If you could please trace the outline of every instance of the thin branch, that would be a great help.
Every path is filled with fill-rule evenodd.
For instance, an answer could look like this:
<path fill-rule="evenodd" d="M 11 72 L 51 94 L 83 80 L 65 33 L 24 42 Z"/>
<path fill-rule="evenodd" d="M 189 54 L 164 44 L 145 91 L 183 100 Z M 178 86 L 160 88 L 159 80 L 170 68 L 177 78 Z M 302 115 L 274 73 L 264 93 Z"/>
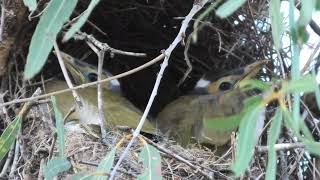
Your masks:
<path fill-rule="evenodd" d="M 1 12 L 0 27 L 0 42 L 4 41 L 3 40 L 3 34 L 5 23 L 5 13 L 6 9 L 5 7 L 5 3 L 3 0 L 1 3 Z"/>
<path fill-rule="evenodd" d="M 148 67 L 156 63 L 164 58 L 164 54 L 161 54 L 152 60 L 138 67 L 120 74 L 98 81 L 88 83 L 73 87 L 74 88 L 65 89 L 50 93 L 33 97 L 26 98 L 22 99 L 17 99 L 4 103 L 0 104 L 0 108 L 4 106 L 21 103 L 27 102 L 40 99 L 49 97 L 55 95 L 67 92 L 78 89 L 81 89 L 95 85 L 96 85 L 99 83 L 103 83 L 108 82 L 115 79 L 119 79 L 126 76 L 130 75 Z"/>
<path fill-rule="evenodd" d="M 101 138 L 103 144 L 107 144 L 108 143 L 106 137 L 107 139 L 106 121 L 105 122 L 104 109 L 104 102 L 102 90 L 102 85 L 103 84 L 99 83 L 97 85 L 97 95 L 98 109 L 98 113 L 100 122 Z M 97 80 L 100 81 L 101 81 L 102 77 L 101 78 L 102 74 L 103 64 L 105 52 L 104 50 L 100 50 L 100 51 L 95 47 L 93 46 L 91 47 L 97 55 L 98 57 L 98 75 Z M 89 44 L 91 44 L 90 42 Z"/>
<path fill-rule="evenodd" d="M 305 148 L 305 145 L 302 143 L 283 143 L 281 144 L 275 144 L 274 147 L 276 151 L 285 150 L 300 148 Z M 263 152 L 267 152 L 269 150 L 269 146 L 257 146 L 256 148 L 257 152 L 261 153 Z M 320 143 L 316 143 L 319 145 L 320 145 Z"/>
<path fill-rule="evenodd" d="M 189 13 L 183 21 L 179 32 L 174 40 L 170 45 L 164 52 L 165 58 L 162 64 L 159 72 L 153 89 L 147 105 L 143 114 L 137 127 L 133 133 L 132 139 L 130 141 L 124 151 L 121 155 L 113 170 L 110 175 L 110 180 L 114 178 L 118 168 L 119 168 L 121 163 L 124 159 L 133 143 L 135 139 L 139 134 L 149 112 L 152 104 L 153 104 L 154 99 L 157 94 L 158 88 L 160 84 L 164 71 L 166 68 L 168 64 L 169 59 L 172 52 L 182 39 L 185 35 L 186 30 L 190 21 L 191 21 L 193 16 L 209 1 L 207 0 L 195 0 L 192 8 Z"/>
<path fill-rule="evenodd" d="M 301 71 L 302 74 L 304 74 L 308 69 L 311 63 L 314 59 L 314 57 L 320 48 L 320 42 L 319 42 L 309 57 L 307 61 Z"/>
<path fill-rule="evenodd" d="M 13 160 L 11 168 L 9 175 L 9 179 L 14 179 L 15 172 L 17 168 L 18 163 L 20 155 L 20 146 L 19 141 L 16 141 L 15 147 L 15 151 Z"/>
<path fill-rule="evenodd" d="M 63 73 L 65 79 L 69 88 L 74 88 L 74 87 L 68 74 L 67 70 L 65 66 L 64 61 L 61 54 L 57 44 L 55 41 L 54 46 L 54 50 L 55 48 L 57 59 L 58 57 L 59 64 Z M 76 90 L 72 89 L 72 94 L 76 102 L 80 109 L 81 108 L 83 107 L 80 97 L 77 93 Z"/>
<path fill-rule="evenodd" d="M 85 40 L 93 44 L 100 49 L 104 51 L 110 52 L 112 54 L 119 54 L 129 56 L 141 57 L 145 57 L 147 55 L 144 53 L 137 53 L 120 50 L 110 47 L 107 43 L 103 43 L 99 41 L 92 36 L 82 32 L 80 32 L 74 35 L 74 39 L 79 40 Z"/>
<path fill-rule="evenodd" d="M 2 167 L 1 173 L 0 174 L 0 178 L 5 178 L 7 174 L 7 172 L 13 157 L 15 144 L 12 144 L 9 151 L 8 155 L 4 164 Z"/>
<path fill-rule="evenodd" d="M 100 123 L 101 137 L 101 142 L 106 145 L 108 144 L 107 139 L 106 140 L 107 136 L 106 123 L 104 113 L 104 102 L 102 90 L 102 85 L 103 84 L 99 83 L 97 85 L 97 96 L 98 110 L 98 114 Z M 97 81 L 100 81 L 102 77 L 101 76 L 102 74 L 103 64 L 105 52 L 104 50 L 98 50 L 98 49 L 92 42 L 88 41 L 86 41 L 89 47 L 97 54 L 98 58 L 98 70 L 97 75 L 98 73 Z"/>

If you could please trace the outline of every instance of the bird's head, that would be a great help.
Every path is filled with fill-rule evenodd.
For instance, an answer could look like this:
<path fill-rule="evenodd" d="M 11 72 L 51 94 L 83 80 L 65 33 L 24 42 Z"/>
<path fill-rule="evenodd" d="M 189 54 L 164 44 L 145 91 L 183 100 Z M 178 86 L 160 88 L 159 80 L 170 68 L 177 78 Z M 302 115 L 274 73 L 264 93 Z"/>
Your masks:
<path fill-rule="evenodd" d="M 71 75 L 73 81 L 76 85 L 80 85 L 80 84 L 92 82 L 97 81 L 98 74 L 98 70 L 96 66 L 87 63 L 83 61 L 78 60 L 70 55 L 66 53 L 60 51 L 60 53 L 67 69 Z M 120 84 L 118 80 L 115 79 L 110 81 L 107 84 L 107 89 L 111 90 L 115 92 L 120 92 Z M 102 77 L 100 78 L 104 79 L 112 76 L 112 74 L 107 71 L 103 70 L 102 73 Z"/>
<path fill-rule="evenodd" d="M 268 61 L 269 60 L 263 60 L 261 61 L 257 61 L 244 67 L 239 68 L 229 72 L 223 75 L 223 77 L 217 80 L 213 81 L 213 77 L 210 77 L 210 73 L 207 74 L 198 81 L 195 88 L 195 93 L 208 94 L 212 94 L 222 92 L 226 92 L 236 88 L 239 86 L 239 82 L 246 79 L 250 79 L 257 75 L 258 73 L 262 68 Z"/>

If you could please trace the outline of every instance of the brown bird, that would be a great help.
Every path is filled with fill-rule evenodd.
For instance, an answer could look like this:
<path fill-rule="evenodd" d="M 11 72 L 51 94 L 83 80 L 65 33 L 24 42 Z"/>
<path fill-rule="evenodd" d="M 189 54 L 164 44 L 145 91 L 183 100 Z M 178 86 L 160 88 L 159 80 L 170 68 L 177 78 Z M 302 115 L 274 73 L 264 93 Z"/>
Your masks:
<path fill-rule="evenodd" d="M 103 91 L 104 103 L 104 112 L 107 126 L 110 128 L 119 127 L 123 127 L 136 128 L 142 115 L 141 111 L 137 108 L 129 101 L 125 97 L 121 96 L 120 89 L 120 85 L 118 81 L 111 81 L 104 86 Z M 97 90 L 96 86 L 76 90 L 82 101 L 83 106 L 81 109 L 76 106 L 75 111 L 70 114 L 67 119 L 69 121 L 75 120 L 80 122 L 80 124 L 91 125 L 99 125 L 97 102 Z M 67 54 L 61 52 L 67 69 L 71 75 L 71 76 L 76 86 L 77 85 L 97 80 L 97 68 L 93 66 L 78 60 Z M 76 103 L 70 91 L 56 96 L 57 105 L 64 117 Z M 54 80 L 45 84 L 46 92 L 52 92 L 68 88 L 66 82 L 59 80 Z M 154 134 L 156 129 L 147 119 L 144 125 L 142 131 L 147 133 Z M 104 78 L 109 77 L 111 73 L 105 72 L 103 73 Z"/>
<path fill-rule="evenodd" d="M 225 117 L 229 117 L 241 112 L 244 106 L 243 104 L 246 97 L 247 97 L 246 92 L 244 92 L 238 87 L 237 83 L 244 79 L 251 78 L 256 75 L 267 61 L 260 61 L 249 65 L 236 71 L 231 72 L 231 75 L 225 76 L 214 82 L 207 80 L 201 79 L 198 84 L 201 86 L 201 91 L 203 95 L 193 95 L 183 96 L 168 104 L 159 114 L 157 118 L 157 125 L 160 130 L 167 135 L 174 137 L 179 144 L 183 145 L 187 145 L 193 137 L 197 142 L 215 145 L 225 145 L 230 139 L 231 132 L 235 130 L 237 127 L 229 129 L 210 128 L 203 125 L 207 121 L 219 121 L 224 120 Z"/>

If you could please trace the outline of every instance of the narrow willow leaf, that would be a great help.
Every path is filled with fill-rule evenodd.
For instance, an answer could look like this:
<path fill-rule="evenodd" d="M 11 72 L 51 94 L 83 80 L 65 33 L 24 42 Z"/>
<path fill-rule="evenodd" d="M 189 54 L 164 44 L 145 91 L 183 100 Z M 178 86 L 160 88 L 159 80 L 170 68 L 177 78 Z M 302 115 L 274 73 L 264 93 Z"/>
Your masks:
<path fill-rule="evenodd" d="M 274 145 L 276 142 L 278 138 L 281 131 L 281 127 L 283 114 L 282 114 L 283 112 L 281 108 L 278 108 L 273 118 L 272 119 L 271 125 L 270 129 L 268 133 L 268 145 L 269 147 Z"/>
<path fill-rule="evenodd" d="M 97 175 L 92 179 L 99 180 L 105 180 L 109 177 L 106 176 L 106 174 L 109 174 L 112 167 L 114 163 L 115 154 L 116 150 L 116 147 L 114 147 L 100 163 L 96 170 L 96 172 L 100 174 L 104 174 L 104 177 L 103 175 L 99 176 Z"/>
<path fill-rule="evenodd" d="M 318 0 L 317 0 L 315 6 L 316 10 L 319 11 L 320 9 L 320 1 Z"/>
<path fill-rule="evenodd" d="M 299 123 L 298 125 L 295 121 L 294 122 L 292 117 L 291 115 L 288 110 L 289 109 L 284 108 L 286 109 L 282 108 L 282 110 L 283 112 L 285 125 L 289 128 L 290 128 L 295 132 L 299 132 Z M 299 134 L 298 134 L 299 136 L 301 135 Z"/>
<path fill-rule="evenodd" d="M 240 81 L 239 86 L 241 88 L 246 88 L 246 90 L 249 89 L 247 90 L 253 89 L 257 89 L 263 91 L 265 91 L 269 89 L 270 85 L 265 82 L 264 82 L 260 80 L 251 79 L 248 79 Z"/>
<path fill-rule="evenodd" d="M 217 129 L 224 129 L 228 130 L 229 129 L 233 129 L 239 126 L 240 123 L 245 114 L 246 114 L 252 110 L 252 109 L 260 104 L 262 100 L 261 96 L 254 96 L 249 98 L 244 101 L 244 109 L 238 114 L 233 115 L 231 116 L 208 119 L 204 119 L 204 127 L 208 128 Z"/>
<path fill-rule="evenodd" d="M 53 157 L 47 164 L 44 168 L 44 175 L 46 180 L 51 180 L 60 173 L 68 170 L 71 166 L 70 162 L 65 158 L 61 157 Z"/>
<path fill-rule="evenodd" d="M 161 159 L 159 151 L 154 147 L 146 143 L 145 144 L 142 150 L 139 155 L 139 158 L 141 162 L 142 160 L 144 167 L 144 172 L 140 175 L 138 177 L 139 180 L 158 180 L 162 179 L 161 166 Z"/>
<path fill-rule="evenodd" d="M 37 1 L 35 0 L 23 0 L 24 4 L 24 5 L 28 7 L 29 11 L 34 11 L 37 7 Z"/>
<path fill-rule="evenodd" d="M 94 178 L 93 175 L 85 173 L 86 172 L 79 172 L 77 173 L 73 175 L 72 174 L 71 180 L 92 180 Z"/>
<path fill-rule="evenodd" d="M 53 107 L 55 115 L 56 124 L 57 132 L 57 136 L 59 147 L 59 153 L 60 157 L 64 157 L 65 142 L 64 141 L 64 124 L 62 115 L 58 109 L 56 102 L 56 98 L 53 96 L 51 96 L 51 100 Z"/>
<path fill-rule="evenodd" d="M 228 0 L 217 9 L 216 14 L 222 18 L 224 18 L 230 15 L 240 7 L 247 1 L 245 0 Z"/>
<path fill-rule="evenodd" d="M 283 29 L 282 24 L 283 17 L 282 14 L 280 12 L 280 5 L 281 1 L 277 0 L 271 0 L 270 3 L 269 13 L 271 17 L 272 32 L 273 42 L 274 40 L 274 45 L 277 50 L 280 50 L 281 46 L 281 43 L 282 27 Z"/>
<path fill-rule="evenodd" d="M 295 135 L 300 139 L 307 139 L 309 141 L 314 141 L 312 134 L 309 129 L 305 123 L 305 121 L 300 117 L 298 117 L 298 122 L 296 123 L 297 122 L 293 120 L 292 114 L 289 113 L 288 109 L 282 109 L 284 115 L 284 119 L 287 127 L 292 129 Z M 300 132 L 302 132 L 304 136 L 302 136 Z"/>
<path fill-rule="evenodd" d="M 239 125 L 242 118 L 245 113 L 244 111 L 238 114 L 230 116 L 218 118 L 208 119 L 204 119 L 204 127 L 208 128 L 217 129 L 227 130 L 236 128 Z"/>
<path fill-rule="evenodd" d="M 298 21 L 298 26 L 304 26 L 308 24 L 312 18 L 312 14 L 316 4 L 315 5 L 315 0 L 301 0 L 301 4 L 300 15 Z"/>
<path fill-rule="evenodd" d="M 292 30 L 291 28 L 291 33 L 292 41 L 296 44 L 300 45 L 301 46 L 307 42 L 310 36 L 308 31 L 307 31 L 305 26 L 295 26 Z"/>
<path fill-rule="evenodd" d="M 250 164 L 251 159 L 254 153 L 254 148 L 258 140 L 259 135 L 257 132 L 261 130 L 260 129 L 256 130 L 256 133 L 257 134 L 253 134 L 255 129 L 257 129 L 257 121 L 261 121 L 262 117 L 264 120 L 264 115 L 265 107 L 263 104 L 259 104 L 259 105 L 252 107 L 244 116 L 240 123 L 239 130 L 239 134 L 237 142 L 236 156 L 234 164 L 232 165 L 232 169 L 236 176 L 238 176 L 242 175 L 249 166 Z"/>
<path fill-rule="evenodd" d="M 316 101 L 318 109 L 320 109 L 320 93 L 319 84 L 318 86 L 317 82 L 314 83 L 316 84 L 315 93 Z M 314 69 L 312 70 L 312 74 L 315 78 L 316 77 L 316 73 Z M 320 58 L 320 56 L 319 54 L 317 58 Z"/>
<path fill-rule="evenodd" d="M 286 86 L 282 88 L 282 91 L 285 93 L 298 93 L 303 92 L 307 93 L 308 92 L 312 92 L 316 90 L 317 86 L 315 77 L 309 74 L 302 77 L 298 80 L 291 80 Z"/>
<path fill-rule="evenodd" d="M 48 5 L 46 9 L 40 19 L 40 20 L 32 37 L 27 58 L 27 63 L 26 63 L 24 75 L 25 79 L 30 79 L 40 71 L 45 63 L 48 56 L 51 50 L 56 39 L 58 33 L 61 29 L 63 25 L 69 18 L 77 3 L 77 0 L 51 0 Z"/>
<path fill-rule="evenodd" d="M 272 180 L 276 179 L 276 158 L 277 160 L 276 152 L 274 146 L 275 145 L 278 138 L 281 130 L 282 118 L 282 109 L 280 108 L 278 108 L 272 120 L 270 129 L 268 133 L 268 148 L 269 146 L 268 155 L 268 161 L 266 173 L 266 179 L 268 180 Z"/>
<path fill-rule="evenodd" d="M 19 114 L 6 128 L 1 135 L 0 140 L 0 160 L 1 160 L 5 157 L 7 153 L 10 149 L 11 145 L 15 142 L 15 139 L 18 133 L 21 126 L 22 120 L 22 118 Z"/>
<path fill-rule="evenodd" d="M 303 140 L 304 145 L 305 143 L 306 148 L 310 153 L 315 155 L 320 156 L 320 150 L 319 152 L 320 147 L 320 143 L 318 142 L 306 140 Z"/>
<path fill-rule="evenodd" d="M 302 133 L 303 133 L 304 137 L 311 141 L 314 141 L 313 135 L 312 134 L 305 122 L 304 119 L 303 120 L 300 116 L 300 121 L 298 122 L 300 122 L 299 126 Z"/>
<path fill-rule="evenodd" d="M 91 1 L 88 7 L 80 17 L 75 24 L 73 24 L 71 28 L 68 30 L 63 39 L 63 41 L 68 41 L 76 32 L 80 30 L 80 29 L 84 24 L 88 18 L 92 11 L 95 7 L 100 1 L 101 0 L 91 0 Z"/>

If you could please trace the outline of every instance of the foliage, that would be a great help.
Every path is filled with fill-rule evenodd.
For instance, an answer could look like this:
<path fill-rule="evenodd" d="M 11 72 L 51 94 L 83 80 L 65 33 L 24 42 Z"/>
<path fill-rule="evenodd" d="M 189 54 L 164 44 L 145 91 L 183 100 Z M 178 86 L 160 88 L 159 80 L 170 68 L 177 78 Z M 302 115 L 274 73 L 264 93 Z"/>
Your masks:
<path fill-rule="evenodd" d="M 300 104 L 299 100 L 301 93 L 312 92 L 316 92 L 318 102 L 320 93 L 317 84 L 316 86 L 315 76 L 309 75 L 301 77 L 299 70 L 300 48 L 309 38 L 306 28 L 311 19 L 312 15 L 315 10 L 319 10 L 320 5 L 319 1 L 313 0 L 302 0 L 300 14 L 297 21 L 295 21 L 294 12 L 295 5 L 293 0 L 289 0 L 290 5 L 289 10 L 290 38 L 292 43 L 291 50 L 291 64 L 292 62 L 291 74 L 292 80 L 283 80 L 279 83 L 268 84 L 254 81 L 248 81 L 242 85 L 262 90 L 262 96 L 256 99 L 248 99 L 254 102 L 252 104 L 247 103 L 245 110 L 241 115 L 241 121 L 234 121 L 240 117 L 232 118 L 224 122 L 232 122 L 221 124 L 207 124 L 207 126 L 226 128 L 237 126 L 240 122 L 239 129 L 239 136 L 237 142 L 237 155 L 232 168 L 236 176 L 242 175 L 249 166 L 252 157 L 254 153 L 254 148 L 258 141 L 261 129 L 261 122 L 264 120 L 265 106 L 276 100 L 280 105 L 277 109 L 272 121 L 268 136 L 269 154 L 267 173 L 267 179 L 275 179 L 275 171 L 276 155 L 274 147 L 283 124 L 292 129 L 297 137 L 305 144 L 307 149 L 312 153 L 319 154 L 319 145 L 315 142 L 300 115 Z M 33 35 L 30 47 L 24 74 L 26 79 L 30 79 L 40 71 L 45 63 L 48 56 L 64 23 L 69 19 L 77 3 L 77 0 L 51 0 L 48 5 L 41 18 Z M 71 166 L 67 159 L 63 157 L 64 153 L 64 140 L 63 125 L 60 120 L 61 116 L 55 107 L 56 114 L 60 157 L 54 158 L 49 161 L 45 169 L 45 175 L 47 179 L 51 179 L 59 173 L 68 169 Z M 153 147 L 144 142 L 144 147 L 140 154 L 140 159 L 143 163 L 146 171 L 138 178 L 145 179 L 161 178 L 161 169 L 160 165 L 161 161 L 159 152 Z M 279 51 L 281 48 L 282 37 L 284 32 L 283 17 L 280 11 L 280 1 L 276 0 L 271 0 L 269 6 L 269 11 L 271 18 L 273 42 L 276 50 Z M 21 124 L 22 118 L 19 115 L 6 129 L 0 138 L 1 148 L 0 160 L 4 157 L 13 143 Z M 79 18 L 77 22 L 72 26 L 64 36 L 64 41 L 68 40 L 78 31 L 88 18 L 99 0 L 92 0 L 87 9 Z M 244 4 L 246 0 L 227 0 L 217 9 L 216 14 L 223 18 L 229 16 Z M 96 178 L 101 171 L 106 173 L 109 172 L 113 164 L 116 148 L 113 148 L 101 163 L 97 169 L 97 174 L 81 175 L 90 178 Z M 292 112 L 288 110 L 285 104 L 285 97 L 293 95 L 293 107 Z M 36 9 L 35 1 L 30 1 L 24 0 L 25 5 L 32 10 Z M 252 140 L 252 129 L 256 129 L 256 133 Z M 106 177 L 102 175 L 97 178 L 105 179 Z M 274 87 L 279 87 L 276 91 Z"/>
<path fill-rule="evenodd" d="M 299 65 L 299 46 L 305 43 L 308 38 L 305 31 L 306 27 L 310 21 L 316 5 L 315 1 L 311 1 L 305 0 L 301 1 L 302 5 L 301 12 L 298 21 L 294 21 L 294 1 L 290 0 L 289 17 L 289 22 L 291 30 L 292 52 L 292 74 L 293 80 L 289 81 L 282 81 L 282 87 L 278 92 L 272 89 L 264 90 L 262 103 L 258 106 L 253 107 L 252 109 L 245 114 L 240 124 L 239 137 L 237 143 L 237 157 L 232 169 L 237 177 L 243 174 L 249 165 L 250 160 L 253 154 L 254 146 L 257 142 L 257 138 L 252 141 L 252 137 L 245 132 L 252 132 L 249 130 L 255 127 L 252 123 L 258 120 L 261 112 L 263 112 L 263 106 L 275 100 L 279 102 L 282 106 L 278 108 L 276 113 L 273 119 L 268 138 L 269 152 L 269 158 L 267 172 L 267 179 L 275 179 L 275 167 L 276 155 L 273 146 L 276 142 L 282 123 L 282 112 L 286 112 L 284 114 L 285 125 L 292 129 L 299 139 L 304 142 L 308 150 L 313 153 L 320 154 L 315 150 L 319 146 L 312 138 L 311 134 L 300 116 L 299 109 L 299 98 L 301 93 L 319 91 L 315 80 L 315 76 L 308 75 L 300 78 Z M 280 1 L 274 0 L 270 0 L 269 12 L 271 17 L 272 33 L 275 47 L 278 51 L 281 47 L 281 39 L 283 31 L 283 25 L 282 24 L 283 18 L 280 12 Z M 217 14 L 222 17 L 228 16 L 244 3 L 244 1 L 238 1 L 233 5 L 228 6 L 232 1 L 227 1 L 217 10 Z M 294 96 L 293 113 L 289 112 L 284 104 L 284 97 L 291 94 L 295 95 Z M 299 133 L 303 131 L 303 136 Z"/>

